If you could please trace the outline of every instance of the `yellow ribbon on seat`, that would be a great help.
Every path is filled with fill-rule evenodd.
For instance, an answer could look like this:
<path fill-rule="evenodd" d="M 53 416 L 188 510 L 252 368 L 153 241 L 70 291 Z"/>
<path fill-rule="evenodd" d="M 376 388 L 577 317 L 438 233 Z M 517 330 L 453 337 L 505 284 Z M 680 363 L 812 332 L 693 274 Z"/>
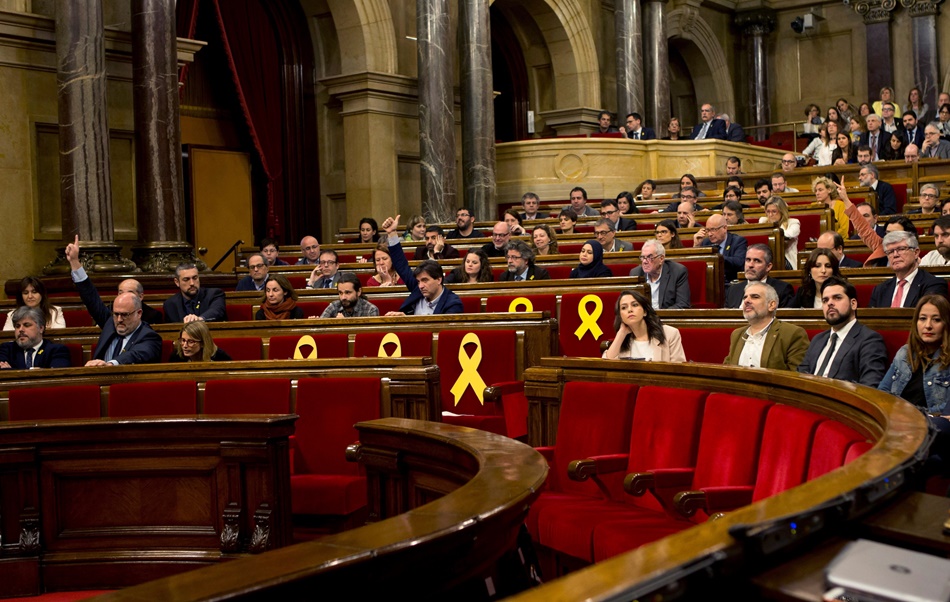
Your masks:
<path fill-rule="evenodd" d="M 582 298 L 578 305 L 577 311 L 582 323 L 577 328 L 574 333 L 580 341 L 586 332 L 590 332 L 596 341 L 604 334 L 602 330 L 597 323 L 603 311 L 603 301 L 599 296 L 592 294 L 588 294 Z M 587 312 L 587 306 L 590 302 L 595 304 L 595 310 L 592 314 Z"/>
<path fill-rule="evenodd" d="M 484 406 L 484 391 L 487 386 L 477 370 L 482 359 L 482 353 L 480 340 L 476 334 L 470 332 L 465 335 L 460 343 L 458 358 L 462 371 L 459 377 L 450 390 L 455 399 L 454 405 L 457 406 L 466 389 L 471 386 L 480 403 Z M 477 347 L 471 357 L 465 352 L 465 345 L 473 342 Z"/>
<path fill-rule="evenodd" d="M 401 345 L 401 341 L 395 333 L 390 332 L 383 337 L 379 346 L 378 353 L 378 357 L 389 357 L 398 358 L 402 357 Z M 385 345 L 389 343 L 395 344 L 396 348 L 391 356 L 386 354 Z"/>
<path fill-rule="evenodd" d="M 518 307 L 524 307 L 524 311 L 529 312 L 533 312 L 534 310 L 533 305 L 531 301 L 525 297 L 518 297 L 513 299 L 509 305 L 508 312 L 518 312 Z"/>
<path fill-rule="evenodd" d="M 311 335 L 304 335 L 297 342 L 294 354 L 293 359 L 318 359 L 317 348 L 315 341 Z M 303 357 L 301 351 L 301 347 L 305 345 L 310 345 L 313 349 L 309 356 Z"/>

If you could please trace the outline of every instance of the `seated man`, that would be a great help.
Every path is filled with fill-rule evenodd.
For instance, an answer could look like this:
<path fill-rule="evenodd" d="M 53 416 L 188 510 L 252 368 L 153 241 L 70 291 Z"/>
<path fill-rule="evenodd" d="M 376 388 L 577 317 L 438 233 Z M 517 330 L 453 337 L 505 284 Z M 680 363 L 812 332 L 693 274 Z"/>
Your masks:
<path fill-rule="evenodd" d="M 637 229 L 636 221 L 630 218 L 626 218 L 622 217 L 619 208 L 618 203 L 616 199 L 606 199 L 601 202 L 600 216 L 611 221 L 614 226 L 614 230 L 618 232 L 623 231 L 633 231 Z"/>
<path fill-rule="evenodd" d="M 339 280 L 339 263 L 336 251 L 329 249 L 325 249 L 320 254 L 318 266 L 313 270 L 308 278 L 305 288 L 312 289 L 335 288 Z"/>
<path fill-rule="evenodd" d="M 587 204 L 588 196 L 586 190 L 581 187 L 574 187 L 570 192 L 570 204 L 563 208 L 573 210 L 578 217 L 595 217 L 599 215 L 597 210 Z"/>
<path fill-rule="evenodd" d="M 709 103 L 701 105 L 701 121 L 695 125 L 689 138 L 693 140 L 712 139 L 727 140 L 727 130 L 725 122 L 721 119 L 716 118 L 715 108 Z"/>
<path fill-rule="evenodd" d="M 936 123 L 926 124 L 924 131 L 924 141 L 920 151 L 920 158 L 926 159 L 929 158 L 950 159 L 950 142 L 942 139 Z"/>
<path fill-rule="evenodd" d="M 606 218 L 602 218 L 597 220 L 594 227 L 595 238 L 602 245 L 604 253 L 613 252 L 625 252 L 633 250 L 633 243 L 616 238 L 613 222 Z"/>
<path fill-rule="evenodd" d="M 144 287 L 138 280 L 132 279 L 125 279 L 118 286 L 117 294 L 130 293 L 136 296 L 141 301 L 142 311 L 142 319 L 150 325 L 163 324 L 164 318 L 161 312 L 147 305 L 144 301 Z"/>
<path fill-rule="evenodd" d="M 437 262 L 429 260 L 424 261 L 414 269 L 411 269 L 402 248 L 398 230 L 399 215 L 394 218 L 389 216 L 382 224 L 382 229 L 386 233 L 394 269 L 406 285 L 410 294 L 397 312 L 388 312 L 386 316 L 448 314 L 463 313 L 463 305 L 461 299 L 453 292 L 443 286 L 444 271 Z"/>
<path fill-rule="evenodd" d="M 71 269 L 71 276 L 89 313 L 102 331 L 97 344 L 94 358 L 84 365 L 89 366 L 100 366 L 156 363 L 161 361 L 162 339 L 148 324 L 142 321 L 141 302 L 138 297 L 130 293 L 124 293 L 117 296 L 110 310 L 102 301 L 95 286 L 89 279 L 79 260 L 79 238 L 77 234 L 74 243 L 67 245 L 65 253 Z"/>
<path fill-rule="evenodd" d="M 896 194 L 892 186 L 886 182 L 879 180 L 879 172 L 876 166 L 872 164 L 862 166 L 859 172 L 859 182 L 861 186 L 871 188 L 876 193 L 878 210 L 880 215 L 892 215 L 897 213 L 897 199 Z"/>
<path fill-rule="evenodd" d="M 655 132 L 652 128 L 642 127 L 642 116 L 636 112 L 626 114 L 625 125 L 618 130 L 625 134 L 628 139 L 639 140 L 652 140 L 657 138 Z"/>
<path fill-rule="evenodd" d="M 816 247 L 830 250 L 838 260 L 840 268 L 862 268 L 863 264 L 846 256 L 844 250 L 844 240 L 838 232 L 833 230 L 829 230 L 822 233 L 817 240 Z"/>
<path fill-rule="evenodd" d="M 744 287 L 741 281 L 729 286 L 726 292 L 725 308 L 740 308 L 744 295 L 743 289 L 755 282 L 767 284 L 775 290 L 779 300 L 779 307 L 791 307 L 794 299 L 794 290 L 791 285 L 783 281 L 772 278 L 769 274 L 773 266 L 772 262 L 773 258 L 771 249 L 766 245 L 760 243 L 748 246 L 745 257 L 744 270 L 746 281 Z"/>
<path fill-rule="evenodd" d="M 72 366 L 68 348 L 64 345 L 44 340 L 45 318 L 41 309 L 23 305 L 13 311 L 12 320 L 14 327 L 14 341 L 0 344 L 0 369 L 64 368 Z"/>
<path fill-rule="evenodd" d="M 729 353 L 723 363 L 727 365 L 795 371 L 803 360 L 809 344 L 807 333 L 800 327 L 774 318 L 778 305 L 778 296 L 773 288 L 760 282 L 756 282 L 745 287 L 742 305 L 743 315 L 750 326 L 735 329 L 732 334 Z"/>
<path fill-rule="evenodd" d="M 694 236 L 694 246 L 716 247 L 719 254 L 723 256 L 724 263 L 725 281 L 729 282 L 736 279 L 739 269 L 744 269 L 746 251 L 748 244 L 744 237 L 728 232 L 728 227 L 723 216 L 715 213 L 707 221 L 705 227 L 700 229 Z"/>
<path fill-rule="evenodd" d="M 261 241 L 260 253 L 264 256 L 268 266 L 278 265 L 279 266 L 288 265 L 288 263 L 279 258 L 279 248 L 276 241 L 274 239 L 266 238 Z"/>
<path fill-rule="evenodd" d="M 932 230 L 933 232 L 936 249 L 929 252 L 922 260 L 920 266 L 945 266 L 950 265 L 950 216 L 942 215 L 934 221 Z"/>
<path fill-rule="evenodd" d="M 176 269 L 174 281 L 181 291 L 165 301 L 163 307 L 167 323 L 189 322 L 197 320 L 211 322 L 227 321 L 227 317 L 224 292 L 215 288 L 201 288 L 199 272 L 194 264 L 180 264 Z"/>
<path fill-rule="evenodd" d="M 746 142 L 746 136 L 744 130 L 740 124 L 731 122 L 731 117 L 727 114 L 723 113 L 717 117 L 726 123 L 726 132 L 727 130 L 726 140 L 734 142 Z"/>
<path fill-rule="evenodd" d="M 445 242 L 444 230 L 439 225 L 430 225 L 426 227 L 424 238 L 426 245 L 420 245 L 415 248 L 414 255 L 414 260 L 420 260 L 429 259 L 434 260 L 459 258 L 459 253 L 457 249 L 451 245 Z"/>
<path fill-rule="evenodd" d="M 339 299 L 331 303 L 322 313 L 321 318 L 368 317 L 375 317 L 379 315 L 378 307 L 366 300 L 363 295 L 359 278 L 353 272 L 341 272 L 339 276 L 337 286 Z"/>
<path fill-rule="evenodd" d="M 457 211 L 456 220 L 457 228 L 449 232 L 445 237 L 449 239 L 481 238 L 486 236 L 486 233 L 474 229 L 475 217 L 473 211 L 466 207 L 462 207 Z"/>
<path fill-rule="evenodd" d="M 796 193 L 800 191 L 796 188 L 788 186 L 784 173 L 780 172 L 774 172 L 771 177 L 772 191 L 774 194 L 791 193 Z"/>
<path fill-rule="evenodd" d="M 318 265 L 320 252 L 320 245 L 317 239 L 312 236 L 306 236 L 301 239 L 300 245 L 303 256 L 297 261 L 296 265 Z"/>
<path fill-rule="evenodd" d="M 520 216 L 521 221 L 540 219 L 547 217 L 546 215 L 539 213 L 540 199 L 536 193 L 528 191 L 522 196 L 522 203 L 524 211 Z"/>
<path fill-rule="evenodd" d="M 917 302 L 923 297 L 930 294 L 938 294 L 946 297 L 948 293 L 947 281 L 919 268 L 919 244 L 915 235 L 904 230 L 887 232 L 882 242 L 884 253 L 888 257 L 895 276 L 875 286 L 872 292 L 869 307 L 916 307 Z"/>
<path fill-rule="evenodd" d="M 630 275 L 635 277 L 644 276 L 647 284 L 651 289 L 651 302 L 654 309 L 688 309 L 691 305 L 687 268 L 676 262 L 665 259 L 665 250 L 662 244 L 655 239 L 648 239 L 642 246 L 639 266 L 631 270 Z"/>
<path fill-rule="evenodd" d="M 542 280 L 550 279 L 550 275 L 546 269 L 534 265 L 535 254 L 528 245 L 519 239 L 508 242 L 506 252 L 507 270 L 499 276 L 498 281 L 519 281 Z"/>
<path fill-rule="evenodd" d="M 240 280 L 236 286 L 235 291 L 262 291 L 266 285 L 268 278 L 268 265 L 264 256 L 260 253 L 255 253 L 248 258 L 247 263 L 249 274 Z"/>
<path fill-rule="evenodd" d="M 506 253 L 506 247 L 511 237 L 511 230 L 509 225 L 505 222 L 498 222 L 493 226 L 492 235 L 492 241 L 483 245 L 480 250 L 490 257 L 505 257 Z"/>

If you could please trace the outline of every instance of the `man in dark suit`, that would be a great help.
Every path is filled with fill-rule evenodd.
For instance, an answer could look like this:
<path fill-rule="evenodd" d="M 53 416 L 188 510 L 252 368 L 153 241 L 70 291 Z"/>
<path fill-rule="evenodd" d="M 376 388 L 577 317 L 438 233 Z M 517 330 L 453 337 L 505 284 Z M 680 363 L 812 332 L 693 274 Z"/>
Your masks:
<path fill-rule="evenodd" d="M 874 287 L 869 307 L 914 307 L 921 298 L 930 294 L 948 295 L 947 281 L 932 275 L 925 270 L 919 268 L 919 246 L 916 235 L 901 230 L 888 232 L 882 242 L 882 247 L 890 261 L 890 265 L 896 276 Z"/>
<path fill-rule="evenodd" d="M 718 118 L 725 122 L 727 131 L 726 138 L 727 141 L 740 142 L 746 142 L 746 136 L 743 128 L 740 124 L 732 123 L 729 115 L 724 113 L 718 116 Z"/>
<path fill-rule="evenodd" d="M 642 127 L 642 118 L 639 113 L 633 112 L 626 115 L 625 126 L 621 127 L 620 131 L 625 134 L 628 139 L 641 140 L 652 140 L 657 138 L 655 132 L 652 128 Z"/>
<path fill-rule="evenodd" d="M 529 246 L 521 240 L 513 240 L 507 244 L 506 251 L 507 270 L 499 276 L 498 281 L 519 281 L 542 280 L 551 279 L 548 271 L 543 268 L 534 265 L 535 255 Z"/>
<path fill-rule="evenodd" d="M 142 309 L 142 320 L 151 325 L 162 324 L 164 320 L 162 313 L 156 309 L 149 306 L 144 302 L 144 287 L 137 279 L 125 279 L 118 286 L 117 294 L 130 293 L 135 295 L 141 301 Z"/>
<path fill-rule="evenodd" d="M 524 213 L 520 213 L 520 221 L 540 219 L 547 217 L 545 214 L 539 212 L 540 204 L 540 198 L 536 193 L 528 191 L 522 197 L 522 202 Z"/>
<path fill-rule="evenodd" d="M 924 126 L 919 123 L 915 112 L 911 110 L 908 110 L 903 113 L 902 118 L 904 129 L 904 139 L 907 145 L 913 144 L 920 148 L 924 140 Z"/>
<path fill-rule="evenodd" d="M 654 309 L 688 309 L 691 305 L 691 300 L 687 268 L 677 262 L 665 260 L 665 250 L 662 244 L 654 239 L 647 239 L 641 248 L 640 265 L 630 271 L 630 276 L 644 276 L 647 284 L 651 289 L 651 301 Z"/>
<path fill-rule="evenodd" d="M 480 250 L 489 257 L 504 257 L 506 253 L 506 247 L 511 237 L 511 228 L 507 223 L 502 221 L 495 224 L 491 233 L 492 241 L 483 245 Z"/>
<path fill-rule="evenodd" d="M 632 219 L 622 217 L 616 200 L 607 198 L 601 201 L 600 216 L 613 222 L 615 232 L 626 231 L 632 231 L 637 229 L 636 221 Z"/>
<path fill-rule="evenodd" d="M 822 307 L 825 319 L 832 329 L 818 334 L 811 342 L 802 362 L 798 367 L 799 373 L 812 374 L 857 383 L 876 388 L 885 374 L 887 367 L 887 351 L 883 337 L 877 332 L 858 323 L 856 312 L 858 304 L 856 288 L 842 277 L 830 276 L 821 286 Z"/>
<path fill-rule="evenodd" d="M 11 316 L 14 327 L 14 341 L 0 344 L 0 369 L 63 368 L 71 366 L 69 351 L 64 345 L 44 340 L 45 318 L 41 309 L 23 305 L 16 309 Z"/>
<path fill-rule="evenodd" d="M 863 267 L 863 264 L 846 256 L 844 250 L 844 241 L 841 235 L 837 231 L 829 230 L 821 234 L 817 240 L 816 247 L 830 250 L 839 261 L 839 268 L 858 268 Z"/>
<path fill-rule="evenodd" d="M 877 199 L 878 213 L 881 215 L 892 215 L 898 213 L 897 208 L 897 201 L 896 194 L 892 186 L 886 182 L 879 180 L 879 172 L 876 166 L 872 164 L 868 164 L 861 167 L 859 174 L 859 185 L 870 188 L 875 192 Z"/>
<path fill-rule="evenodd" d="M 882 156 L 886 147 L 889 143 L 891 134 L 882 128 L 882 122 L 880 116 L 873 114 L 866 116 L 867 131 L 863 132 L 858 145 L 865 145 L 871 147 L 871 155 L 870 160 L 875 161 L 882 160 Z"/>
<path fill-rule="evenodd" d="M 794 290 L 791 285 L 783 281 L 772 278 L 769 274 L 773 266 L 772 262 L 773 258 L 771 250 L 767 245 L 759 243 L 748 247 L 745 255 L 744 270 L 746 283 L 739 282 L 732 285 L 726 290 L 725 308 L 741 308 L 745 287 L 755 282 L 762 282 L 773 288 L 778 296 L 778 306 L 784 308 L 791 307 L 794 299 Z"/>
<path fill-rule="evenodd" d="M 263 291 L 268 280 L 268 275 L 269 267 L 266 258 L 260 253 L 256 253 L 247 258 L 247 266 L 250 273 L 238 281 L 235 291 L 254 291 L 258 292 Z"/>
<path fill-rule="evenodd" d="M 399 311 L 386 313 L 387 316 L 410 315 L 435 315 L 463 313 L 464 309 L 460 298 L 454 293 L 443 286 L 444 273 L 437 262 L 430 260 L 425 261 L 414 269 L 411 269 L 402 248 L 398 230 L 399 216 L 388 217 L 380 227 L 386 233 L 393 267 L 405 284 L 410 294 L 401 306 Z"/>
<path fill-rule="evenodd" d="M 421 260 L 430 259 L 437 261 L 441 259 L 453 259 L 461 257 L 458 250 L 450 244 L 446 243 L 443 229 L 437 225 L 431 225 L 426 227 L 425 238 L 425 245 L 420 245 L 416 247 L 414 254 L 414 260 Z"/>
<path fill-rule="evenodd" d="M 704 104 L 701 108 L 701 122 L 695 125 L 690 136 L 691 140 L 712 139 L 727 140 L 727 130 L 725 122 L 723 120 L 715 118 L 715 110 L 713 106 L 709 104 Z"/>
<path fill-rule="evenodd" d="M 694 246 L 716 247 L 718 253 L 723 256 L 724 263 L 725 281 L 729 282 L 736 279 L 739 270 L 744 269 L 746 251 L 748 244 L 744 237 L 728 232 L 728 226 L 723 216 L 719 214 L 713 214 L 707 221 L 705 227 L 700 229 L 694 236 Z"/>
<path fill-rule="evenodd" d="M 147 324 L 142 321 L 141 300 L 132 293 L 124 293 L 117 296 L 113 302 L 111 310 L 102 301 L 95 286 L 88 277 L 79 260 L 79 238 L 77 234 L 74 242 L 66 246 L 65 254 L 72 270 L 71 275 L 83 302 L 91 316 L 102 331 L 97 343 L 94 359 L 87 362 L 86 366 L 124 365 L 161 362 L 162 338 Z"/>
<path fill-rule="evenodd" d="M 209 322 L 219 322 L 227 320 L 224 292 L 219 289 L 211 288 L 201 288 L 199 272 L 195 265 L 186 263 L 177 266 L 174 281 L 181 291 L 165 301 L 163 307 L 167 323 L 189 322 L 198 320 Z"/>
<path fill-rule="evenodd" d="M 305 288 L 312 289 L 336 289 L 339 279 L 339 257 L 335 250 L 323 249 L 320 254 L 317 266 L 312 271 L 305 285 Z"/>

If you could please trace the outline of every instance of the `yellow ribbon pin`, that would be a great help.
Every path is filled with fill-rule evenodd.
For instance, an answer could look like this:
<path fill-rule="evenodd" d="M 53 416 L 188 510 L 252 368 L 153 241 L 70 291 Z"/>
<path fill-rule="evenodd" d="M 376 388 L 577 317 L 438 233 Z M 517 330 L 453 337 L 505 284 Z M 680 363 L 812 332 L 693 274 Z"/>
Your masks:
<path fill-rule="evenodd" d="M 529 312 L 533 312 L 534 310 L 532 302 L 528 299 L 524 297 L 519 297 L 512 300 L 508 308 L 508 312 L 519 312 L 518 307 L 524 307 L 524 311 Z"/>
<path fill-rule="evenodd" d="M 577 308 L 581 323 L 574 333 L 580 341 L 586 332 L 590 332 L 596 341 L 604 334 L 597 322 L 603 311 L 603 301 L 598 295 L 590 294 L 583 297 L 579 303 Z M 587 312 L 587 306 L 590 302 L 595 304 L 595 310 L 592 314 Z"/>
<path fill-rule="evenodd" d="M 484 391 L 487 386 L 477 370 L 482 358 L 481 342 L 475 333 L 467 333 L 460 344 L 458 357 L 462 372 L 450 390 L 455 399 L 455 405 L 457 406 L 466 389 L 471 386 L 480 403 L 484 406 Z M 474 343 L 476 348 L 472 356 L 468 356 L 465 350 L 465 344 Z"/>
<path fill-rule="evenodd" d="M 294 359 L 318 359 L 317 348 L 315 341 L 311 335 L 304 335 L 297 342 L 293 358 Z M 305 358 L 301 352 L 301 347 L 306 345 L 312 346 L 312 352 Z"/>
<path fill-rule="evenodd" d="M 381 341 L 378 351 L 378 357 L 389 357 L 398 358 L 402 357 L 400 338 L 394 333 L 387 333 Z M 396 348 L 391 356 L 386 354 L 385 345 L 390 343 L 395 344 Z"/>

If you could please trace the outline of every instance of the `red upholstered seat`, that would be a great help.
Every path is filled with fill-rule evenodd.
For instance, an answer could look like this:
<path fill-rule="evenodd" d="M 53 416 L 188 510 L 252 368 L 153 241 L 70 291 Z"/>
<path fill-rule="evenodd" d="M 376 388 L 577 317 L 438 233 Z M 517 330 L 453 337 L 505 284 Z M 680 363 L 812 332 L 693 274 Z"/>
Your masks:
<path fill-rule="evenodd" d="M 688 281 L 690 288 L 691 306 L 694 308 L 708 308 L 719 307 L 721 304 L 707 295 L 707 284 L 709 265 L 706 261 L 683 261 L 678 263 L 687 268 Z"/>
<path fill-rule="evenodd" d="M 548 272 L 551 279 L 559 280 L 562 279 L 569 279 L 572 270 L 572 266 L 566 265 L 546 265 L 545 268 Z"/>
<path fill-rule="evenodd" d="M 294 276 L 288 275 L 287 277 L 289 282 L 294 289 L 305 289 L 308 278 L 308 276 Z"/>
<path fill-rule="evenodd" d="M 623 262 L 625 263 L 615 263 L 607 264 L 608 267 L 615 277 L 627 277 L 633 269 L 639 265 L 638 263 Z"/>
<path fill-rule="evenodd" d="M 908 343 L 909 335 L 908 330 L 905 329 L 901 330 L 881 330 L 877 331 L 883 336 L 889 360 L 893 360 L 896 354 L 902 346 Z"/>
<path fill-rule="evenodd" d="M 380 316 L 384 316 L 387 312 L 394 311 L 399 311 L 402 304 L 405 300 L 405 297 L 393 298 L 381 298 L 373 297 L 368 300 L 377 306 Z"/>
<path fill-rule="evenodd" d="M 818 425 L 815 435 L 808 466 L 807 481 L 816 478 L 844 465 L 847 453 L 853 443 L 865 442 L 865 438 L 852 428 L 833 420 L 825 420 Z"/>
<path fill-rule="evenodd" d="M 354 357 L 380 357 L 380 347 L 385 337 L 389 339 L 382 348 L 383 354 L 388 357 L 392 357 L 398 347 L 393 337 L 397 338 L 401 357 L 433 357 L 432 346 L 433 338 L 431 332 L 418 332 L 400 331 L 391 333 L 379 332 L 360 332 L 356 334 L 354 346 Z"/>
<path fill-rule="evenodd" d="M 718 364 L 722 364 L 729 352 L 730 338 L 733 329 L 720 327 L 708 328 L 680 327 L 679 329 L 683 346 L 687 353 L 688 361 Z"/>
<path fill-rule="evenodd" d="M 302 310 L 304 318 L 317 317 L 321 316 L 330 303 L 326 301 L 298 301 L 297 306 Z"/>
<path fill-rule="evenodd" d="M 82 367 L 85 363 L 83 356 L 83 349 L 81 343 L 63 343 L 69 351 L 70 357 L 70 363 L 71 367 Z"/>
<path fill-rule="evenodd" d="M 234 304 L 230 303 L 226 305 L 226 312 L 228 321 L 232 322 L 237 321 L 253 321 L 253 305 L 249 303 Z"/>
<path fill-rule="evenodd" d="M 873 447 L 872 443 L 864 441 L 860 441 L 851 444 L 847 451 L 844 464 L 847 464 L 855 460 Z"/>
<path fill-rule="evenodd" d="M 109 417 L 117 418 L 124 417 L 174 415 L 189 415 L 197 413 L 196 392 L 197 387 L 194 381 L 159 381 L 146 383 L 124 383 L 114 384 L 109 387 L 108 412 Z"/>
<path fill-rule="evenodd" d="M 73 328 L 76 327 L 84 327 L 95 326 L 95 323 L 90 314 L 85 310 L 63 310 L 63 318 L 67 327 Z"/>
<path fill-rule="evenodd" d="M 583 247 L 583 243 L 571 243 L 567 244 L 559 244 L 559 253 L 562 255 L 574 255 L 579 254 L 582 247 Z"/>
<path fill-rule="evenodd" d="M 367 501 L 365 479 L 360 473 L 358 464 L 347 462 L 345 456 L 346 447 L 358 441 L 358 433 L 352 426 L 358 422 L 380 418 L 380 380 L 372 378 L 330 378 L 326 379 L 301 379 L 298 383 L 296 412 L 299 416 L 294 437 L 292 487 L 292 508 L 294 514 L 346 516 L 364 507 Z"/>
<path fill-rule="evenodd" d="M 174 350 L 174 342 L 171 340 L 162 340 L 162 346 L 161 359 L 162 363 L 167 363 L 170 357 Z"/>
<path fill-rule="evenodd" d="M 822 215 L 817 214 L 799 214 L 794 217 L 800 221 L 800 229 L 799 240 L 805 241 L 810 240 L 817 240 L 823 231 L 822 224 Z"/>
<path fill-rule="evenodd" d="M 10 421 L 21 420 L 76 419 L 98 418 L 101 416 L 100 403 L 100 389 L 98 385 L 75 385 L 44 388 L 12 389 L 9 393 L 9 417 Z"/>
<path fill-rule="evenodd" d="M 536 294 L 516 295 L 488 296 L 486 304 L 486 311 L 493 313 L 504 313 L 512 311 L 521 312 L 530 310 L 523 301 L 513 305 L 511 304 L 516 300 L 527 300 L 531 304 L 530 311 L 549 311 L 552 317 L 557 317 L 557 300 L 556 295 L 552 294 Z"/>
<path fill-rule="evenodd" d="M 894 189 L 897 205 L 897 214 L 903 213 L 904 206 L 907 202 L 908 190 L 906 183 L 895 183 L 892 184 L 893 191 Z M 925 233 L 920 232 L 921 235 Z"/>
<path fill-rule="evenodd" d="M 227 338 L 218 338 L 214 339 L 215 344 L 222 349 L 235 361 L 249 361 L 262 359 L 262 339 L 259 337 L 231 337 Z"/>
<path fill-rule="evenodd" d="M 599 292 L 590 294 L 572 293 L 562 295 L 560 314 L 559 340 L 561 353 L 565 356 L 588 357 L 599 357 L 603 354 L 600 350 L 600 342 L 612 339 L 615 333 L 613 329 L 614 307 L 620 292 Z M 598 329 L 594 329 L 592 323 L 595 319 Z M 596 302 L 599 298 L 599 307 Z"/>
<path fill-rule="evenodd" d="M 872 293 L 875 286 L 875 284 L 870 284 L 856 283 L 855 286 L 857 294 L 858 307 L 869 307 Z"/>
<path fill-rule="evenodd" d="M 346 358 L 348 354 L 348 335 L 344 333 L 330 333 L 328 334 L 294 335 L 273 336 L 269 339 L 268 359 L 305 359 Z M 296 358 L 298 347 L 300 357 Z"/>
<path fill-rule="evenodd" d="M 290 394 L 291 384 L 289 379 L 276 378 L 269 379 L 211 380 L 206 383 L 203 414 L 290 414 Z"/>
<path fill-rule="evenodd" d="M 481 299 L 477 296 L 462 296 L 461 299 L 463 306 L 463 313 L 481 313 Z"/>

